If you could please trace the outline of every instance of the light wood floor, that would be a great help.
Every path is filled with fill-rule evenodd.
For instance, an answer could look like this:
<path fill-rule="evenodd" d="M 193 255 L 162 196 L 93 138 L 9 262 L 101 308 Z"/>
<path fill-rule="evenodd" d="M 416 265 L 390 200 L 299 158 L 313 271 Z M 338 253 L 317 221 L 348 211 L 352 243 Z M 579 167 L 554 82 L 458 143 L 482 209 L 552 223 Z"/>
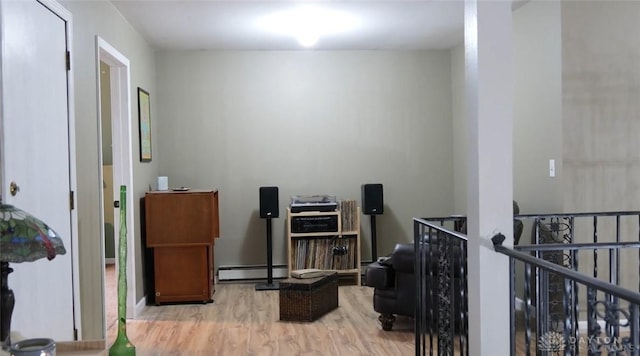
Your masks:
<path fill-rule="evenodd" d="M 113 327 L 117 327 L 118 310 L 117 309 L 117 276 L 115 266 L 115 264 L 107 264 L 105 268 L 105 281 L 106 286 L 105 297 L 106 320 L 107 330 Z"/>
<path fill-rule="evenodd" d="M 135 346 L 137 355 L 339 355 L 414 355 L 414 339 L 412 319 L 397 319 L 393 332 L 386 332 L 381 329 L 377 321 L 378 314 L 373 311 L 372 304 L 373 288 L 361 286 L 339 286 L 339 307 L 314 322 L 287 322 L 279 321 L 278 291 L 255 291 L 255 284 L 217 284 L 213 304 L 200 304 L 147 306 L 138 319 L 127 321 L 127 335 Z M 116 338 L 117 323 L 108 329 L 107 345 L 111 345 Z"/>
<path fill-rule="evenodd" d="M 127 320 L 127 335 L 135 346 L 137 355 L 299 355 L 415 355 L 413 327 L 413 320 L 406 318 L 398 318 L 391 332 L 382 331 L 377 321 L 378 314 L 373 311 L 372 303 L 373 289 L 369 287 L 339 286 L 339 308 L 311 323 L 279 321 L 278 291 L 255 291 L 255 284 L 224 284 L 216 284 L 215 302 L 211 304 L 195 304 L 148 306 L 136 320 Z M 112 268 L 107 270 L 108 294 L 112 295 L 107 300 L 107 350 L 115 339 L 117 331 L 117 301 L 115 287 L 115 274 Z M 516 340 L 516 355 L 526 355 L 522 320 L 519 319 Z M 536 334 L 531 335 L 531 354 L 535 356 Z M 586 355 L 587 351 L 582 344 L 579 355 Z M 508 337 L 508 325 L 504 330 L 498 331 Z"/>

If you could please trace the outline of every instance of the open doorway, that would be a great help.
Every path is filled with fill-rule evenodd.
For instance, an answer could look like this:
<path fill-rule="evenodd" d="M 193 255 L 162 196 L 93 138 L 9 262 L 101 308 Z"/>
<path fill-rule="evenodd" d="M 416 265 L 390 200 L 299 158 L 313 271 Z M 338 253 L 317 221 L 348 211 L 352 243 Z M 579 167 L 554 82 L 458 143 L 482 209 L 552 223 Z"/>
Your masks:
<path fill-rule="evenodd" d="M 103 259 L 104 313 L 105 340 L 109 343 L 113 342 L 117 334 L 117 272 L 119 268 L 118 254 L 119 246 L 120 213 L 115 203 L 120 199 L 119 194 L 121 184 L 127 187 L 127 239 L 128 243 L 126 264 L 127 278 L 126 318 L 135 318 L 136 295 L 134 240 L 133 215 L 133 201 L 130 197 L 133 191 L 131 113 L 129 60 L 104 40 L 97 36 L 96 43 L 97 53 L 99 104 L 99 114 L 100 120 L 99 131 L 100 153 L 99 166 L 102 189 L 100 193 L 102 200 L 101 214 L 103 243 Z"/>
<path fill-rule="evenodd" d="M 110 335 L 117 326 L 117 290 L 115 268 L 116 259 L 115 250 L 115 223 L 113 203 L 114 191 L 113 160 L 112 142 L 111 91 L 110 82 L 111 74 L 110 66 L 103 61 L 100 61 L 100 107 L 101 144 L 102 166 L 103 177 L 102 181 L 103 197 L 103 206 L 104 252 L 105 297 L 104 301 L 106 327 L 108 339 L 111 339 Z"/>

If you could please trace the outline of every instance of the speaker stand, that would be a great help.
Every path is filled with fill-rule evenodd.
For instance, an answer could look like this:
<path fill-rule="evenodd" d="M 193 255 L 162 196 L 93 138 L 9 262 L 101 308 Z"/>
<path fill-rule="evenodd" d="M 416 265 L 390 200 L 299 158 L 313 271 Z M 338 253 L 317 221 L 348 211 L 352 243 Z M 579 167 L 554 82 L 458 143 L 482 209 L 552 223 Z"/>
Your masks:
<path fill-rule="evenodd" d="M 371 254 L 372 262 L 375 262 L 378 258 L 377 251 L 376 222 L 376 215 L 370 215 L 371 233 Z"/>
<path fill-rule="evenodd" d="M 267 275 L 268 273 L 267 283 L 262 283 L 256 284 L 255 289 L 256 291 L 273 290 L 279 290 L 279 283 L 273 281 L 273 277 L 272 246 L 272 229 L 271 218 L 266 218 L 267 234 Z"/>

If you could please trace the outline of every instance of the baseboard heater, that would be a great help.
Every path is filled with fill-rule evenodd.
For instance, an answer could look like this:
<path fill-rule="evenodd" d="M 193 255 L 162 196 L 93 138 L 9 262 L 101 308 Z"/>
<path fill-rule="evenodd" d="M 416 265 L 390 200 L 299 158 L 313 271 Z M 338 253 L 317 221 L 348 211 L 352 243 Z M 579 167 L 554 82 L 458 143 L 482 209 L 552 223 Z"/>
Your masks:
<path fill-rule="evenodd" d="M 267 265 L 249 265 L 247 266 L 219 266 L 218 271 L 218 281 L 222 282 L 225 281 L 262 280 L 268 278 L 267 273 Z M 286 265 L 273 265 L 272 276 L 275 279 L 288 278 L 288 270 Z M 364 274 L 364 268 L 361 269 L 361 274 Z"/>
<path fill-rule="evenodd" d="M 261 280 L 269 278 L 268 277 L 267 265 L 252 265 L 248 266 L 219 266 L 218 271 L 218 281 L 231 281 L 254 280 Z M 273 265 L 272 277 L 276 279 L 281 278 L 288 278 L 288 270 L 286 265 Z"/>

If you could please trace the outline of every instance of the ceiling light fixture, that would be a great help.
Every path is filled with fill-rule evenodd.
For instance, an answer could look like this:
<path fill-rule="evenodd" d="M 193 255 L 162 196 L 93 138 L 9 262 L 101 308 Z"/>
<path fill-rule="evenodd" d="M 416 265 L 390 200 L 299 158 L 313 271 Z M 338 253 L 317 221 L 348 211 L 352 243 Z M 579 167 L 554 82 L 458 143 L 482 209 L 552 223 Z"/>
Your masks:
<path fill-rule="evenodd" d="M 305 5 L 290 10 L 268 15 L 260 19 L 259 26 L 267 31 L 296 38 L 301 45 L 305 47 L 312 47 L 317 43 L 320 37 L 345 32 L 357 26 L 359 22 L 357 18 L 344 12 L 337 11 L 310 5 Z"/>

